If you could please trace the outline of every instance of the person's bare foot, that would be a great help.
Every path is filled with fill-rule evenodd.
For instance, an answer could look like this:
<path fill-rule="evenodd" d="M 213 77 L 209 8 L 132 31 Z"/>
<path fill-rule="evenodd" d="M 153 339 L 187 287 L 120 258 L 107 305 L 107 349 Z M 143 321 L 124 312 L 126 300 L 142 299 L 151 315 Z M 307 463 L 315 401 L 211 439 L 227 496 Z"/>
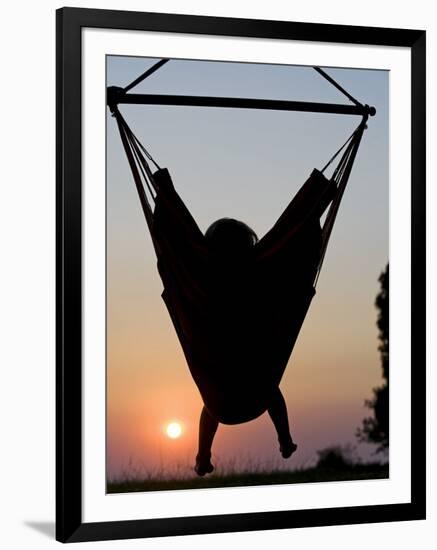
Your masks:
<path fill-rule="evenodd" d="M 280 442 L 280 452 L 283 458 L 288 458 L 297 450 L 297 446 L 293 441 L 291 438 L 290 439 L 284 442 Z"/>
<path fill-rule="evenodd" d="M 211 462 L 210 460 L 211 456 L 207 457 L 200 457 L 198 454 L 196 457 L 196 465 L 195 463 L 194 469 L 197 474 L 198 475 L 202 477 L 206 474 L 212 473 L 214 469 L 214 467 Z"/>

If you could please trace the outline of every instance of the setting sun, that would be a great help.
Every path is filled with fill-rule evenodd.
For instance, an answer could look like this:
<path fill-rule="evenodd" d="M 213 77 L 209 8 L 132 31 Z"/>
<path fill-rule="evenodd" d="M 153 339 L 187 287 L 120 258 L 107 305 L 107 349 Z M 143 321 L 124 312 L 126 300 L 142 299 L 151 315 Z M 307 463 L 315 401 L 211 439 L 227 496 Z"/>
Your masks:
<path fill-rule="evenodd" d="M 180 437 L 182 433 L 182 428 L 180 423 L 176 422 L 171 422 L 166 426 L 166 430 L 165 430 L 168 437 L 172 439 L 176 439 Z"/>

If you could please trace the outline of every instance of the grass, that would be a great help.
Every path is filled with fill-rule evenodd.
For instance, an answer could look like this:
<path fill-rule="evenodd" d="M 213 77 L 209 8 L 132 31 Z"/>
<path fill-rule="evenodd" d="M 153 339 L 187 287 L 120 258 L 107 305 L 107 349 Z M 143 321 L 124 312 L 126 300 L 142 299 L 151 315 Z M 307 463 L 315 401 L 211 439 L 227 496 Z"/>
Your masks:
<path fill-rule="evenodd" d="M 238 471 L 229 464 L 202 478 L 195 475 L 193 471 L 177 464 L 175 471 L 164 474 L 158 471 L 135 470 L 131 467 L 119 477 L 108 481 L 107 486 L 107 493 L 118 493 L 211 488 L 285 484 L 359 480 L 382 479 L 389 477 L 389 464 L 371 463 L 351 463 L 342 461 L 327 463 L 320 461 L 315 466 L 290 470 L 276 469 L 274 464 L 270 469 L 262 468 L 258 466 L 250 467 L 246 464 L 244 470 Z"/>

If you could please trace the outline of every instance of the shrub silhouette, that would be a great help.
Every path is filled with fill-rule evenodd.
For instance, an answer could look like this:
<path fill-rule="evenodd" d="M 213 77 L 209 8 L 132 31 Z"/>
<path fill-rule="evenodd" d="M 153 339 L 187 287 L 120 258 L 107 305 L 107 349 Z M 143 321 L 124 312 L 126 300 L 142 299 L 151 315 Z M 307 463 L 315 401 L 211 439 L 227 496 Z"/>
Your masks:
<path fill-rule="evenodd" d="M 354 466 L 355 462 L 352 455 L 353 455 L 354 449 L 349 446 L 338 446 L 333 446 L 317 451 L 318 459 L 316 466 L 318 468 L 322 468 L 336 470 L 342 470 L 350 468 Z"/>
<path fill-rule="evenodd" d="M 389 443 L 389 264 L 380 275 L 379 280 L 381 289 L 376 298 L 375 304 L 378 310 L 377 326 L 379 330 L 379 344 L 378 349 L 380 353 L 382 368 L 383 384 L 373 389 L 373 398 L 365 401 L 365 404 L 368 408 L 373 410 L 373 416 L 365 418 L 362 423 L 362 427 L 358 428 L 356 434 L 359 441 L 378 444 L 377 452 L 387 452 Z"/>

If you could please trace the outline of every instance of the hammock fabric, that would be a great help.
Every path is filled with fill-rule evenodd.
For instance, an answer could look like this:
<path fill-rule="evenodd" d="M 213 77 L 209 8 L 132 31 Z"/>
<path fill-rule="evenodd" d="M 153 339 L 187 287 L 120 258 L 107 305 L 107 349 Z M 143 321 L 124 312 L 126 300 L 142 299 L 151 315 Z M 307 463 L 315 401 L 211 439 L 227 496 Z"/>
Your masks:
<path fill-rule="evenodd" d="M 153 174 L 146 159 L 153 161 L 116 108 L 114 113 L 156 252 L 158 269 L 164 288 L 162 295 L 179 339 L 192 376 L 208 411 L 221 423 L 234 424 L 248 421 L 257 417 L 268 409 L 273 392 L 279 385 L 315 291 L 315 286 L 338 209 L 365 126 L 365 119 L 323 170 L 345 149 L 331 179 L 327 179 L 321 171 L 315 169 L 272 228 L 254 247 L 249 256 L 236 263 L 224 262 L 208 249 L 206 239 L 175 189 L 168 170 L 158 168 Z M 144 183 L 155 203 L 154 211 L 145 192 Z M 330 206 L 322 228 L 319 219 Z"/>

